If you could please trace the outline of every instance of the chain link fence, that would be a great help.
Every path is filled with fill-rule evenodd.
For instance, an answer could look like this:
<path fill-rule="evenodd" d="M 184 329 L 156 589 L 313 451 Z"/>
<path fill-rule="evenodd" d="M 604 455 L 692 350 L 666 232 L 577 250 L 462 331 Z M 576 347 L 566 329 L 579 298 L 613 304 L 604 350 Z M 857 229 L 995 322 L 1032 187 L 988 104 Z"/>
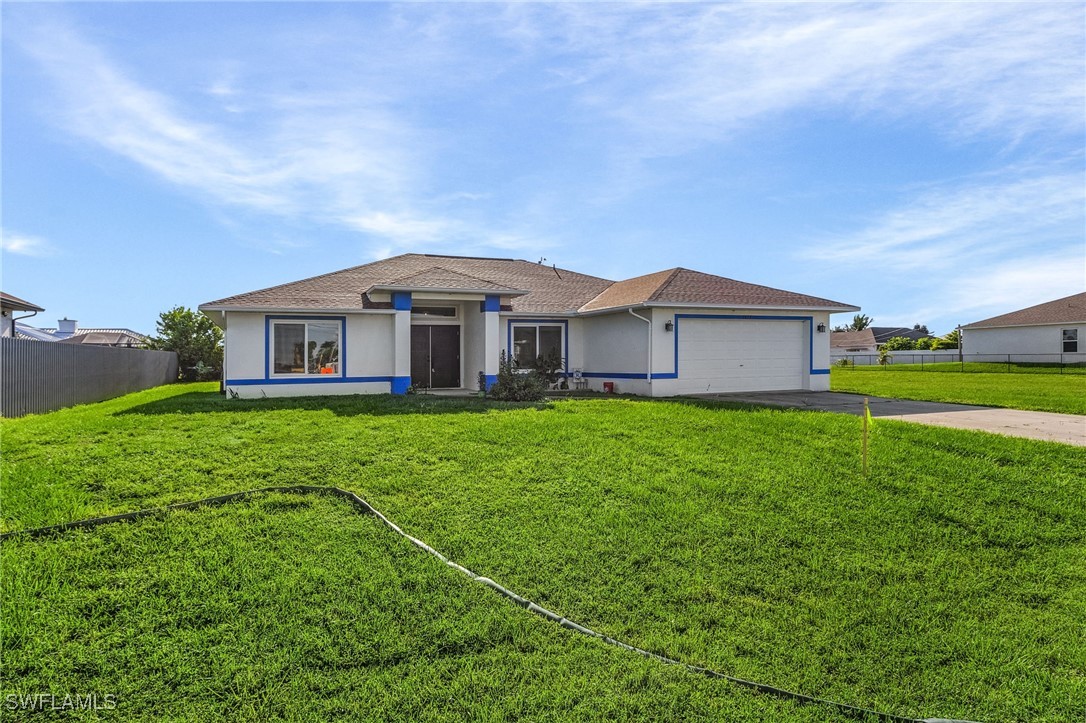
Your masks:
<path fill-rule="evenodd" d="M 957 350 L 921 351 L 907 351 L 891 351 L 885 360 L 881 362 L 879 353 L 857 353 L 831 354 L 831 364 L 836 367 L 847 367 L 880 366 L 889 370 L 976 373 L 1086 374 L 1086 353 L 1022 354 L 979 354 L 961 353 Z"/>

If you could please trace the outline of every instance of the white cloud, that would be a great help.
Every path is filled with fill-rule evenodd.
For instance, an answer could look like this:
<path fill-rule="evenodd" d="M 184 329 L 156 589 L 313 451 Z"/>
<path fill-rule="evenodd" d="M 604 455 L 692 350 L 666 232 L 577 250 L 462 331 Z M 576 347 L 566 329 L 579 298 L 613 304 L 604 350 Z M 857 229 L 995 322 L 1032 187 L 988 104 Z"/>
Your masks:
<path fill-rule="evenodd" d="M 39 237 L 27 235 L 6 229 L 0 229 L 0 249 L 5 253 L 34 257 L 47 257 L 56 254 L 55 248 L 47 241 Z"/>
<path fill-rule="evenodd" d="M 901 272 L 958 268 L 962 263 L 979 258 L 1023 256 L 1054 243 L 1080 242 L 1085 200 L 1082 173 L 1073 172 L 1047 175 L 1023 175 L 1008 173 L 1000 179 L 987 178 L 952 184 L 941 184 L 929 189 L 902 207 L 886 212 L 861 230 L 837 239 L 816 239 L 800 256 L 846 266 L 877 266 Z"/>

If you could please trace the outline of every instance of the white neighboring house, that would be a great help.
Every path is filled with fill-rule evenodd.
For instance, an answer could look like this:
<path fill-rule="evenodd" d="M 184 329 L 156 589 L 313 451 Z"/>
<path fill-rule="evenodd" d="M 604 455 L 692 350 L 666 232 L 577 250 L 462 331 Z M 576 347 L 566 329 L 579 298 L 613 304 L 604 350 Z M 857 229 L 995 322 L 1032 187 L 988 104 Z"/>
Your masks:
<path fill-rule="evenodd" d="M 16 336 L 15 329 L 17 319 L 28 318 L 44 310 L 43 308 L 7 293 L 0 291 L 0 337 L 12 338 Z M 15 314 L 21 311 L 30 313 L 22 317 L 16 317 Z"/>
<path fill-rule="evenodd" d="M 409 387 L 476 390 L 480 373 L 487 387 L 494 383 L 502 350 L 527 367 L 547 352 L 562 357 L 565 374 L 588 388 L 654 396 L 760 390 L 826 390 L 829 386 L 829 318 L 831 313 L 859 311 L 855 306 L 679 268 L 617 282 L 523 260 L 406 254 L 381 261 L 207 303 L 198 307 L 225 331 L 224 386 L 240 397 L 405 392 Z"/>
<path fill-rule="evenodd" d="M 1061 360 L 1069 363 L 1086 362 L 1086 293 L 1080 293 L 962 326 L 963 351 L 970 359 L 975 355 L 1020 355 L 1021 361 L 1056 362 Z"/>

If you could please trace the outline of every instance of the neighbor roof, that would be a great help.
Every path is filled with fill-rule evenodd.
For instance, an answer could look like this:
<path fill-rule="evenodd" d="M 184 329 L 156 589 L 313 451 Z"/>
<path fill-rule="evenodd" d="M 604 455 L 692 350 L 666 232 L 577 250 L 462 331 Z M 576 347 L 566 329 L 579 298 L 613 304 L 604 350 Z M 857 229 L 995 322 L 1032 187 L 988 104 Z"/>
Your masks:
<path fill-rule="evenodd" d="M 892 338 L 901 337 L 916 341 L 920 339 L 934 337 L 932 333 L 907 327 L 868 327 L 872 333 L 874 338 L 877 343 L 882 344 Z"/>
<path fill-rule="evenodd" d="M 871 328 L 866 328 L 860 331 L 831 332 L 830 344 L 831 348 L 875 347 L 876 343 L 875 337 Z"/>
<path fill-rule="evenodd" d="M 26 311 L 43 312 L 43 308 L 7 293 L 0 291 L 0 307 L 7 309 L 19 311 Z"/>
<path fill-rule="evenodd" d="M 1047 302 L 1009 313 L 965 325 L 965 329 L 992 327 L 1057 324 L 1086 323 L 1086 292 Z"/>
<path fill-rule="evenodd" d="M 522 260 L 413 254 L 404 255 L 273 287 L 229 297 L 201 305 L 201 310 L 248 309 L 351 309 L 363 307 L 363 295 L 373 290 L 410 289 L 442 289 L 498 293 L 512 311 L 534 313 L 580 313 L 652 304 L 793 308 L 825 308 L 846 311 L 856 308 L 837 302 L 679 268 L 618 282 Z"/>
<path fill-rule="evenodd" d="M 147 343 L 147 337 L 130 330 L 82 330 L 79 334 L 60 340 L 60 343 L 93 345 L 102 346 L 141 346 Z"/>

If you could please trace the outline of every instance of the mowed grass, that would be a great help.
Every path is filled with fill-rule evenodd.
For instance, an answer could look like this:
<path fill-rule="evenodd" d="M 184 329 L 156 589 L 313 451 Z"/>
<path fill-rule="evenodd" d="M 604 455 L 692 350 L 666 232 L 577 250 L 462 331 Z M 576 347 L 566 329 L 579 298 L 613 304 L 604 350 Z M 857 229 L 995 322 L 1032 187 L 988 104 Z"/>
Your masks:
<path fill-rule="evenodd" d="M 1086 714 L 1086 454 L 1071 446 L 885 421 L 875 427 L 870 478 L 859 474 L 859 420 L 847 415 L 613 399 L 570 400 L 543 406 L 494 405 L 481 400 L 365 398 L 231 401 L 199 385 L 153 390 L 106 403 L 2 423 L 3 525 L 12 530 L 269 485 L 328 484 L 356 491 L 413 534 L 470 568 L 578 622 L 648 649 L 745 678 L 898 714 L 983 720 L 1066 721 Z M 241 615 L 266 593 L 279 601 L 268 637 L 304 635 L 352 595 L 359 577 L 395 588 L 390 566 L 353 551 L 339 558 L 330 551 L 346 544 L 335 526 L 369 524 L 338 509 L 334 519 L 293 525 L 294 535 L 266 534 L 245 557 L 266 566 L 234 606 Z M 94 594 L 67 574 L 72 564 L 91 572 L 112 556 L 153 577 L 165 566 L 157 555 L 128 555 L 124 535 L 144 534 L 149 547 L 172 518 L 46 540 L 5 542 L 5 562 L 42 586 L 61 586 L 74 601 Z M 734 720 L 803 720 L 810 712 L 671 670 L 647 686 L 644 717 L 711 717 Z M 507 717 L 578 718 L 583 713 L 554 703 L 579 686 L 615 706 L 627 694 L 594 682 L 591 658 L 555 652 L 553 675 L 540 674 L 539 690 L 504 698 L 485 684 L 470 708 L 482 718 L 492 709 Z M 186 521 L 214 515 L 213 536 L 175 547 L 209 555 L 204 566 L 178 566 L 176 584 L 210 592 L 237 576 L 213 571 L 248 536 L 237 508 L 176 515 Z M 131 621 L 107 634 L 118 649 L 138 650 L 137 630 L 153 640 L 160 625 L 139 626 L 145 607 L 177 605 L 168 587 L 117 595 L 112 612 Z M 276 689 L 294 679 L 327 680 L 317 664 L 298 660 L 286 682 L 271 675 L 244 689 L 229 688 L 221 671 L 204 675 L 222 711 L 263 695 L 283 711 Z M 89 621 L 76 635 L 51 620 L 55 606 L 44 596 L 24 635 L 62 658 L 105 623 Z M 372 700 L 374 718 L 423 713 L 437 688 L 398 688 L 373 699 L 331 688 L 338 701 Z M 404 642 L 419 680 L 461 660 L 460 650 L 442 658 L 432 652 L 457 624 L 451 614 L 419 643 Z M 135 657 L 125 669 L 129 688 L 167 686 L 185 677 L 179 660 Z M 443 582 L 405 593 L 428 621 L 446 593 L 433 594 L 433 585 L 456 586 L 441 563 L 409 547 L 403 553 Z M 228 636 L 193 639 L 194 655 L 225 662 L 248 660 Z M 335 574 L 322 578 L 322 595 L 292 597 L 292 579 L 325 559 Z M 482 634 L 478 650 L 497 649 L 512 681 L 523 661 L 501 636 Z M 73 690 L 95 682 L 94 668 L 74 668 L 49 682 Z M 42 679 L 18 673 L 4 644 L 4 688 L 19 690 Z M 549 625 L 484 590 L 513 625 Z M 356 533 L 365 548 L 374 536 L 399 549 L 390 532 Z M 37 598 L 5 586 L 4 606 Z M 345 621 L 380 603 L 375 594 L 352 607 Z M 177 700 L 204 699 L 198 688 L 182 686 Z M 271 525 L 286 513 L 254 508 Z M 178 719 L 201 717 L 171 706 Z M 573 634 L 553 627 L 563 646 Z M 106 544 L 97 558 L 83 547 Z"/>
<path fill-rule="evenodd" d="M 101 720 L 269 721 L 566 719 L 571 720 L 710 720 L 733 716 L 820 722 L 827 710 L 806 708 L 665 666 L 566 631 L 524 611 L 423 554 L 341 500 L 315 496 L 269 495 L 227 507 L 207 508 L 36 541 L 7 541 L 2 548 L 3 694 L 47 691 L 114 696 L 115 709 L 98 711 Z M 54 719 L 72 719 L 71 711 L 56 711 Z"/>
<path fill-rule="evenodd" d="M 1027 373 L 1023 371 L 1007 373 L 970 371 L 956 372 L 946 365 L 934 365 L 943 369 L 922 370 L 915 365 L 892 365 L 884 367 L 831 368 L 831 390 L 897 398 L 958 403 L 1072 414 L 1086 415 L 1086 374 L 1078 373 L 1058 374 L 1059 370 L 1045 369 L 1044 373 Z"/>

